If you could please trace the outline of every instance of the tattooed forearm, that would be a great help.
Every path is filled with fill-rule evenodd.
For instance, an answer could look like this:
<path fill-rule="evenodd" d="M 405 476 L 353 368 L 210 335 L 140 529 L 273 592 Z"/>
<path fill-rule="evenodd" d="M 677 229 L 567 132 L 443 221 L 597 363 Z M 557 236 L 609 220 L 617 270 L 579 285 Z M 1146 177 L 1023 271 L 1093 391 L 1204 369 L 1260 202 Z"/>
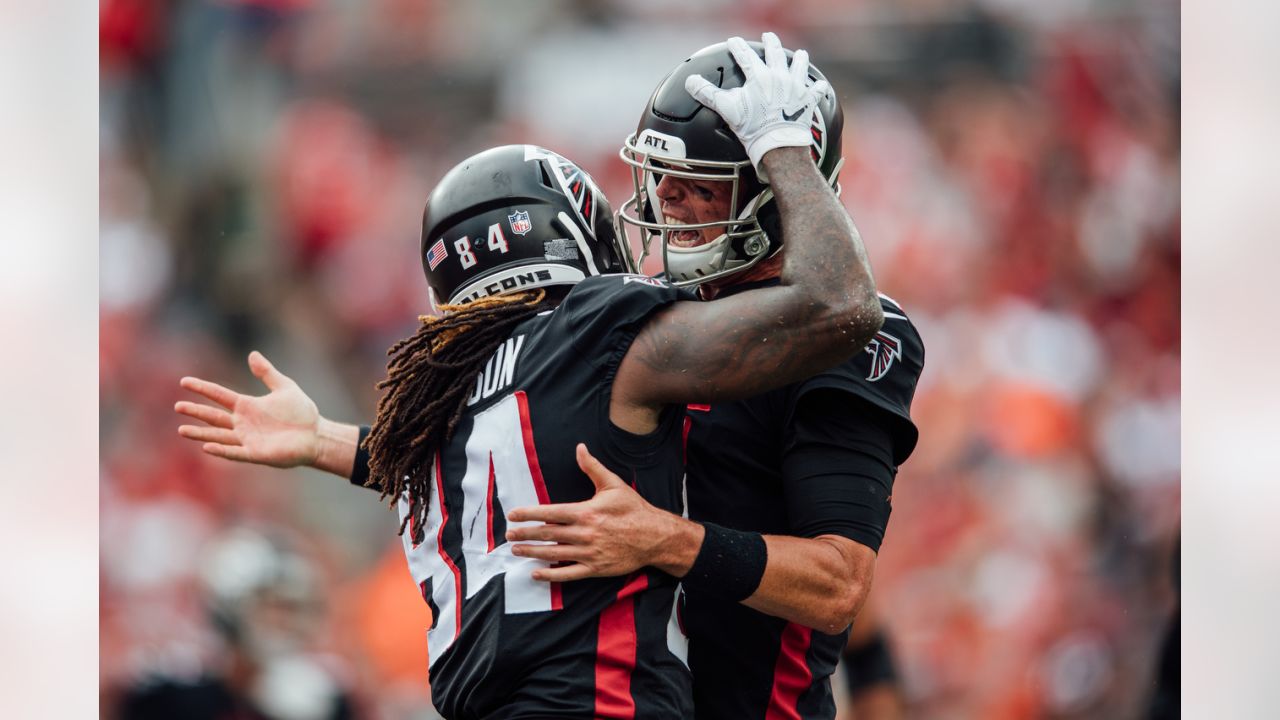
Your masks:
<path fill-rule="evenodd" d="M 685 318 L 685 303 L 664 312 L 637 337 L 626 360 L 644 365 L 648 379 L 644 392 L 698 401 L 745 397 L 779 386 L 779 379 L 797 379 L 837 363 L 849 353 L 834 354 L 829 351 L 818 353 L 825 345 L 821 337 L 840 332 L 829 326 L 824 331 L 815 331 L 816 312 L 801 320 L 795 316 L 794 294 L 785 288 L 767 288 L 700 305 L 698 318 Z"/>
<path fill-rule="evenodd" d="M 812 161 L 807 148 L 777 148 L 764 158 L 778 204 L 785 244 L 780 286 L 752 290 L 708 303 L 679 302 L 653 318 L 637 336 L 615 377 L 614 404 L 631 402 L 651 408 L 660 403 L 744 397 L 800 379 L 830 367 L 860 351 L 881 326 L 883 318 L 865 250 L 854 225 Z"/>
<path fill-rule="evenodd" d="M 780 148 L 764 156 L 763 162 L 769 175 L 782 222 L 782 231 L 786 249 L 782 274 L 782 282 L 815 295 L 815 301 L 829 303 L 841 317 L 842 329 L 847 330 L 849 341 L 861 348 L 879 329 L 883 320 L 869 261 L 859 233 L 834 192 L 823 179 L 811 159 L 807 148 Z"/>

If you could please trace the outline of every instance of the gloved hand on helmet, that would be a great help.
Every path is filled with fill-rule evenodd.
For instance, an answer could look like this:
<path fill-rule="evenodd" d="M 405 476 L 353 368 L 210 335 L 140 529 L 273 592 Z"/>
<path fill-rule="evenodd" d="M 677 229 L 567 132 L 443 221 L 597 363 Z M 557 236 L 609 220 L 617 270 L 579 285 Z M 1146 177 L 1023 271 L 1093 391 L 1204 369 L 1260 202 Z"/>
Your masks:
<path fill-rule="evenodd" d="M 767 182 L 761 160 L 768 151 L 778 147 L 807 147 L 812 143 L 811 130 L 812 116 L 818 103 L 831 89 L 825 80 L 812 82 L 808 74 L 808 53 L 804 50 L 795 51 L 789 68 L 782 45 L 774 33 L 767 32 L 762 35 L 765 57 L 764 62 L 741 37 L 732 37 L 727 42 L 733 56 L 745 76 L 744 86 L 728 90 L 722 90 L 700 75 L 691 75 L 686 79 L 685 88 L 694 98 L 720 115 L 742 143 L 761 180 Z"/>

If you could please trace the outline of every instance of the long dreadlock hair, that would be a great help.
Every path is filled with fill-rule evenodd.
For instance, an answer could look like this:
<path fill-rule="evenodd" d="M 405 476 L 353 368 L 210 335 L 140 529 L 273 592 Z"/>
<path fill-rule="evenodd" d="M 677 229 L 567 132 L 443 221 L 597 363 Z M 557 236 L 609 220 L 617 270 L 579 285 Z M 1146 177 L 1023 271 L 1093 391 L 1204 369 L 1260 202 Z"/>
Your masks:
<path fill-rule="evenodd" d="M 465 305 L 443 305 L 439 316 L 420 316 L 421 325 L 416 334 L 390 347 L 387 375 L 376 387 L 387 392 L 379 400 L 376 419 L 364 444 L 369 453 L 370 485 L 381 489 L 381 499 L 390 496 L 392 508 L 401 496 L 407 494 L 409 509 L 397 532 L 402 535 L 409 522 L 414 543 L 422 542 L 431 491 L 430 463 L 438 449 L 451 438 L 476 379 L 484 365 L 517 324 L 545 309 L 546 291 L 540 290 L 480 299 Z"/>

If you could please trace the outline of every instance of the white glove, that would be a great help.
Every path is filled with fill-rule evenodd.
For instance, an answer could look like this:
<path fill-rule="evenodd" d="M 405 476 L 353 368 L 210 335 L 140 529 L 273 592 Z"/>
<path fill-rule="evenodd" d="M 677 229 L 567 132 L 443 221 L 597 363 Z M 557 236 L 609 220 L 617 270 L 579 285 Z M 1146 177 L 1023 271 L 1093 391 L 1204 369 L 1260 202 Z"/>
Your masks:
<path fill-rule="evenodd" d="M 808 75 L 808 53 L 804 50 L 796 50 L 788 69 L 784 49 L 775 33 L 765 32 L 762 37 L 765 55 L 764 63 L 741 37 L 733 37 L 727 41 L 730 51 L 746 78 L 742 87 L 723 91 L 698 74 L 686 78 L 685 88 L 694 98 L 720 115 L 742 143 L 761 180 L 767 182 L 761 160 L 768 151 L 778 147 L 807 147 L 812 143 L 811 129 L 812 115 L 818 103 L 831 89 L 825 80 L 811 84 Z"/>

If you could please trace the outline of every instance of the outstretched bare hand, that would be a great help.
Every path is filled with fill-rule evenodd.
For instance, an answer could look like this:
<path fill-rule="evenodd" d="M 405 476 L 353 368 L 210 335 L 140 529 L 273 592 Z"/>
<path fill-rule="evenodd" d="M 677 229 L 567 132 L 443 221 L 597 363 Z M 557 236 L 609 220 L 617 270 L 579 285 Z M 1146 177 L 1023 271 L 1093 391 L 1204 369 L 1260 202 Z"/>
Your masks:
<path fill-rule="evenodd" d="M 180 401 L 175 404 L 175 411 L 206 424 L 200 425 L 180 425 L 179 432 L 183 437 L 202 442 L 202 450 L 208 454 L 232 460 L 286 468 L 316 464 L 321 452 L 321 416 L 315 403 L 293 380 L 281 373 L 260 352 L 252 351 L 247 360 L 252 372 L 271 392 L 261 396 L 241 394 L 215 383 L 193 377 L 183 377 L 180 382 L 181 387 L 201 395 L 222 407 Z"/>

